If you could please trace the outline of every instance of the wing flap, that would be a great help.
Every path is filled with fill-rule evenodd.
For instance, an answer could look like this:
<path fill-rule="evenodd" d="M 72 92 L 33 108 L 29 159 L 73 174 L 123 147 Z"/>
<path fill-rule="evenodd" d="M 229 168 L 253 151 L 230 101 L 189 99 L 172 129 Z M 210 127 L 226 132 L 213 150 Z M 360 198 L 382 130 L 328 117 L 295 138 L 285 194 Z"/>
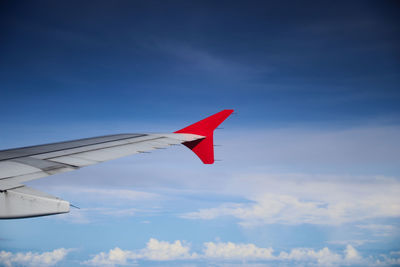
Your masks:
<path fill-rule="evenodd" d="M 4 161 L 0 162 L 0 179 L 1 179 L 18 176 L 37 172 L 38 172 L 42 171 L 38 168 L 33 167 L 22 163 L 11 161 Z"/>
<path fill-rule="evenodd" d="M 79 167 L 83 167 L 99 163 L 98 161 L 90 160 L 81 158 L 78 156 L 71 155 L 67 156 L 64 156 L 52 158 L 51 157 L 50 161 L 55 162 L 71 165 Z"/>

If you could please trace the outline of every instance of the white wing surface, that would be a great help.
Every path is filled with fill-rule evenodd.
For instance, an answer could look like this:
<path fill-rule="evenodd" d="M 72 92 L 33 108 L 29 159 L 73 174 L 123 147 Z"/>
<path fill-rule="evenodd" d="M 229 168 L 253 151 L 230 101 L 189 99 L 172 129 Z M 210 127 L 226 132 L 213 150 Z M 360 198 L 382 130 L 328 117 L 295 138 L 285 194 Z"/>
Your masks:
<path fill-rule="evenodd" d="M 153 150 L 165 148 L 171 145 L 184 144 L 197 154 L 204 163 L 214 163 L 212 135 L 215 128 L 234 111 L 225 110 L 174 133 L 164 134 L 123 134 L 103 136 L 35 146 L 4 150 L 0 151 L 0 219 L 21 218 L 49 215 L 69 212 L 70 205 L 68 202 L 27 187 L 22 183 L 32 180 L 59 173 L 71 171 L 90 165 L 134 154 L 148 152 Z"/>

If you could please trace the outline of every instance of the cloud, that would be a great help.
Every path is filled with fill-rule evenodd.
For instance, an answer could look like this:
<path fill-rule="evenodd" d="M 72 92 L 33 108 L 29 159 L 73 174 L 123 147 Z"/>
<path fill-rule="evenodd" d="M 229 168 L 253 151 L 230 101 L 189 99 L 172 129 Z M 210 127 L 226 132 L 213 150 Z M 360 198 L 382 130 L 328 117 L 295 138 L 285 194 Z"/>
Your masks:
<path fill-rule="evenodd" d="M 147 247 L 139 253 L 139 257 L 144 258 L 151 260 L 161 261 L 166 260 L 183 259 L 196 258 L 198 255 L 189 253 L 190 247 L 182 242 L 178 240 L 173 243 L 169 243 L 164 241 L 158 241 L 157 239 L 151 238 L 147 244 Z"/>
<path fill-rule="evenodd" d="M 51 186 L 44 189 L 44 191 L 53 193 L 55 195 L 64 195 L 64 199 L 73 199 L 72 203 L 80 207 L 80 209 L 72 208 L 70 212 L 53 217 L 53 219 L 59 219 L 73 223 L 80 224 L 85 224 L 92 223 L 100 218 L 109 217 L 129 217 L 137 215 L 139 213 L 143 214 L 144 213 L 153 212 L 158 209 L 153 207 L 152 201 L 159 201 L 162 197 L 160 194 L 124 189 L 109 189 L 82 187 L 60 186 Z M 146 202 L 152 204 L 152 207 L 140 208 L 138 206 Z"/>
<path fill-rule="evenodd" d="M 348 244 L 345 250 L 345 259 L 351 262 L 357 262 L 361 261 L 362 258 L 358 252 L 353 246 L 349 245 Z"/>
<path fill-rule="evenodd" d="M 71 249 L 60 248 L 49 252 L 37 253 L 33 252 L 29 252 L 21 253 L 23 252 L 15 253 L 3 251 L 0 251 L 0 261 L 1 265 L 8 266 L 6 267 L 15 266 L 43 266 L 41 267 L 51 266 L 55 265 L 64 259 L 71 250 Z"/>
<path fill-rule="evenodd" d="M 151 238 L 148 242 L 145 248 L 139 251 L 135 252 L 136 251 L 123 250 L 117 247 L 112 249 L 108 252 L 102 252 L 96 255 L 91 259 L 84 262 L 84 264 L 98 266 L 105 266 L 124 265 L 131 261 L 135 261 L 139 259 L 149 260 L 156 261 L 167 261 L 181 259 L 192 259 L 197 258 L 197 253 L 189 253 L 190 247 L 182 242 L 178 240 L 172 243 L 167 242 L 163 241 L 158 241 L 157 239 Z"/>
<path fill-rule="evenodd" d="M 344 245 L 349 244 L 353 246 L 359 246 L 363 245 L 367 243 L 373 243 L 377 242 L 377 240 L 361 239 L 355 239 L 351 240 L 337 240 L 329 241 L 326 243 L 340 245 Z"/>
<path fill-rule="evenodd" d="M 237 61 L 225 58 L 224 57 L 206 49 L 192 46 L 186 44 L 169 42 L 164 42 L 159 45 L 160 49 L 173 57 L 177 62 L 176 67 L 178 67 L 181 72 L 186 72 L 189 70 L 211 74 L 224 77 L 229 76 L 229 79 L 234 79 L 240 77 L 245 77 L 256 72 L 256 70 L 247 65 Z M 262 69 L 266 69 L 264 66 Z"/>
<path fill-rule="evenodd" d="M 203 257 L 209 259 L 227 259 L 231 260 L 233 259 L 237 260 L 244 259 L 274 259 L 273 252 L 273 248 L 260 248 L 252 244 L 236 244 L 231 242 L 223 243 L 221 242 L 217 243 L 211 242 L 207 242 L 203 244 L 205 248 Z"/>
<path fill-rule="evenodd" d="M 263 175 L 250 175 L 239 178 L 236 182 L 244 185 L 242 190 L 255 185 L 261 188 L 253 191 L 254 196 L 249 196 L 250 203 L 225 203 L 213 208 L 206 208 L 183 214 L 181 218 L 210 220 L 225 216 L 230 216 L 238 219 L 240 225 L 248 227 L 275 223 L 292 225 L 299 224 L 334 225 L 377 218 L 393 218 L 400 217 L 400 199 L 397 194 L 400 190 L 400 181 L 393 178 L 381 177 L 345 177 L 337 176 L 335 180 L 333 176 L 320 176 L 301 174 L 280 174 L 276 175 L 270 174 Z"/>
<path fill-rule="evenodd" d="M 373 265 L 376 266 L 400 266 L 400 257 L 399 252 L 391 252 L 390 255 L 388 255 L 382 254 L 380 259 L 376 259 L 376 260 Z"/>
<path fill-rule="evenodd" d="M 363 225 L 358 225 L 356 226 L 362 229 L 366 229 L 376 231 L 390 231 L 394 229 L 395 227 L 392 225 L 373 224 L 372 224 L 367 224 Z"/>
<path fill-rule="evenodd" d="M 83 196 L 87 199 L 104 200 L 108 200 L 106 201 L 112 200 L 113 202 L 122 201 L 135 201 L 152 200 L 157 199 L 160 197 L 158 194 L 140 191 L 125 189 L 100 188 L 90 187 L 83 187 L 61 186 L 56 187 L 50 187 L 49 190 L 54 191 L 70 194 Z"/>
<path fill-rule="evenodd" d="M 383 172 L 389 167 L 399 166 L 400 160 L 400 145 L 397 138 L 400 134 L 400 126 L 362 125 L 341 128 L 333 128 L 331 124 L 317 128 L 312 125 L 299 125 L 295 127 L 291 127 L 251 130 L 236 130 L 224 133 L 221 140 L 225 144 L 220 153 L 224 153 L 226 158 L 232 161 L 254 165 L 260 163 L 268 164 L 268 166 L 283 165 L 293 168 L 299 166 L 315 169 L 333 167 L 331 171 L 337 171 L 339 166 L 354 169 L 354 165 L 368 170 L 375 168 Z"/>
<path fill-rule="evenodd" d="M 292 249 L 289 253 L 285 252 L 281 252 L 278 257 L 279 259 L 289 261 L 303 261 L 310 262 L 310 261 L 318 263 L 320 265 L 329 265 L 338 264 L 344 259 L 341 255 L 332 252 L 329 248 L 326 247 L 317 251 L 312 249 L 302 248 L 298 248 Z"/>
<path fill-rule="evenodd" d="M 396 227 L 392 225 L 374 224 L 364 224 L 362 225 L 357 225 L 358 228 L 367 230 L 372 232 L 374 236 L 391 236 L 397 229 Z"/>
<path fill-rule="evenodd" d="M 111 249 L 107 254 L 106 252 L 102 252 L 96 255 L 91 259 L 87 261 L 83 262 L 83 264 L 91 265 L 96 266 L 107 266 L 122 265 L 126 265 L 128 260 L 134 260 L 137 258 L 135 253 L 131 252 L 132 251 L 121 250 L 121 249 L 117 247 L 113 249 Z"/>
<path fill-rule="evenodd" d="M 343 253 L 336 253 L 325 247 L 319 250 L 315 250 L 307 248 L 298 248 L 292 249 L 289 253 L 285 252 L 281 252 L 277 258 L 283 260 L 296 261 L 301 261 L 310 262 L 310 261 L 322 266 L 350 265 L 363 263 L 366 264 L 365 260 L 361 257 L 356 249 L 352 245 L 347 245 Z"/>
<path fill-rule="evenodd" d="M 155 261 L 163 261 L 180 260 L 201 262 L 205 261 L 228 262 L 245 262 L 258 263 L 262 262 L 277 263 L 291 263 L 295 265 L 301 264 L 321 266 L 350 266 L 354 265 L 371 266 L 388 266 L 400 263 L 400 253 L 395 251 L 386 255 L 363 257 L 352 245 L 347 245 L 343 251 L 335 252 L 327 247 L 317 250 L 310 248 L 294 248 L 287 252 L 283 251 L 275 253 L 273 248 L 263 248 L 251 243 L 244 244 L 229 242 L 207 242 L 203 243 L 203 249 L 201 253 L 191 252 L 189 246 L 178 240 L 172 243 L 162 241 L 152 238 L 147 244 L 146 248 L 137 251 L 123 250 L 117 247 L 107 252 L 101 252 L 82 264 L 98 266 L 109 266 L 135 264 L 138 260 Z"/>
<path fill-rule="evenodd" d="M 143 210 L 139 210 L 135 208 L 108 207 L 106 208 L 90 208 L 72 209 L 69 213 L 57 215 L 51 219 L 58 220 L 62 220 L 70 223 L 77 224 L 86 224 L 93 223 L 100 220 L 104 220 L 105 217 L 109 218 L 112 217 L 120 218 L 127 217 L 131 217 L 137 215 L 138 212 L 142 213 L 147 212 Z"/>
<path fill-rule="evenodd" d="M 61 214 L 57 216 L 52 217 L 52 219 L 57 220 L 61 220 L 66 221 L 70 223 L 77 224 L 88 224 L 92 222 L 92 220 L 87 215 L 88 209 L 71 209 L 69 213 Z"/>

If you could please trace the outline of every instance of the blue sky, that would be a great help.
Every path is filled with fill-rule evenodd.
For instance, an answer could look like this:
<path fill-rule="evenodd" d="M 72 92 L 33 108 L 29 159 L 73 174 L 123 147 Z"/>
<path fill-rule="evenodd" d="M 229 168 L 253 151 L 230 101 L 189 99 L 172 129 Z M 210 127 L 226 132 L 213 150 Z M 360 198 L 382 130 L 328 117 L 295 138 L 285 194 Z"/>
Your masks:
<path fill-rule="evenodd" d="M 289 1 L 217 1 L 71 1 L 9 2 L 0 3 L 0 98 L 1 148 L 7 148 L 124 132 L 171 132 L 226 108 L 234 108 L 238 114 L 229 118 L 215 134 L 217 159 L 223 159 L 212 166 L 203 165 L 186 147 L 175 147 L 149 154 L 133 156 L 31 182 L 30 186 L 60 197 L 80 207 L 64 215 L 18 220 L 0 221 L 0 264 L 7 266 L 137 265 L 142 266 L 293 266 L 387 266 L 400 265 L 400 150 L 399 89 L 400 52 L 398 4 L 388 1 L 293 2 Z"/>

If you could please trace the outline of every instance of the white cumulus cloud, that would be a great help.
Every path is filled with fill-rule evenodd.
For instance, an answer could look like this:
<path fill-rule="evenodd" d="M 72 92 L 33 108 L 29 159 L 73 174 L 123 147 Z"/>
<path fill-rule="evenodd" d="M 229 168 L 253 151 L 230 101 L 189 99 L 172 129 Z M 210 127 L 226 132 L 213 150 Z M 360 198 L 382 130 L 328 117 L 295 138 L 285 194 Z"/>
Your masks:
<path fill-rule="evenodd" d="M 129 262 L 133 262 L 140 259 L 156 261 L 165 261 L 181 259 L 192 259 L 197 258 L 197 253 L 190 253 L 190 247 L 183 242 L 179 240 L 172 243 L 151 238 L 148 242 L 145 248 L 138 251 L 123 250 L 117 247 L 112 249 L 108 252 L 102 252 L 96 255 L 91 259 L 83 263 L 85 264 L 97 266 L 105 266 L 124 265 Z"/>
<path fill-rule="evenodd" d="M 206 258 L 229 259 L 273 259 L 274 257 L 272 254 L 274 249 L 271 248 L 260 248 L 253 244 L 237 244 L 230 242 L 225 243 L 221 242 L 217 243 L 211 242 L 207 242 L 203 244 L 205 248 L 203 257 Z"/>
<path fill-rule="evenodd" d="M 138 250 L 123 250 L 117 247 L 107 252 L 101 252 L 82 264 L 101 266 L 132 265 L 136 263 L 140 260 L 151 261 L 180 261 L 178 260 L 193 261 L 200 263 L 206 261 L 225 262 L 236 263 L 234 262 L 263 263 L 282 263 L 295 265 L 320 266 L 389 266 L 400 263 L 400 252 L 395 252 L 385 255 L 363 257 L 356 248 L 351 245 L 347 245 L 343 251 L 334 251 L 327 247 L 319 249 L 305 248 L 294 248 L 289 251 L 274 252 L 272 247 L 264 248 L 251 243 L 215 242 L 207 242 L 203 243 L 203 248 L 201 253 L 192 252 L 190 247 L 183 242 L 178 240 L 172 243 L 159 240 L 152 238 L 148 242 L 145 248 Z"/>
<path fill-rule="evenodd" d="M 27 252 L 23 253 L 21 252 L 15 253 L 4 251 L 0 251 L 0 264 L 8 267 L 15 266 L 42 266 L 40 267 L 52 266 L 58 263 L 64 259 L 71 250 L 63 248 L 59 248 L 52 251 L 40 253 L 32 252 Z"/>

